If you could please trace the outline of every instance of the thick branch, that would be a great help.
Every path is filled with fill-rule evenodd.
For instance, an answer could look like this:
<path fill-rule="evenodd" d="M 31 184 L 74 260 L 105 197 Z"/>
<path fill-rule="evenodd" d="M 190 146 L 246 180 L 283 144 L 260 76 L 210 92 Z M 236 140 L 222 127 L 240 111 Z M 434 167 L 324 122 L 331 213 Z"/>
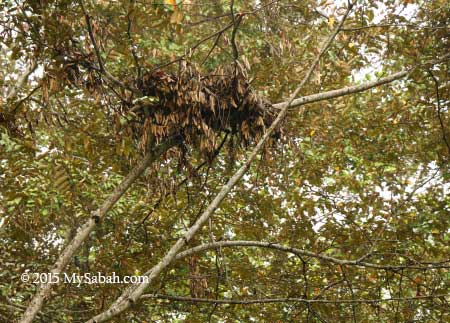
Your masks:
<path fill-rule="evenodd" d="M 179 143 L 179 139 L 173 139 L 161 144 L 152 151 L 146 154 L 115 189 L 114 191 L 92 215 L 78 230 L 75 236 L 64 249 L 51 270 L 52 275 L 61 273 L 70 261 L 72 257 L 99 222 L 127 190 L 131 185 L 144 171 L 149 165 L 170 148 Z M 29 304 L 19 323 L 31 323 L 36 315 L 42 307 L 44 301 L 50 294 L 51 289 L 56 284 L 41 284 L 33 298 Z"/>
<path fill-rule="evenodd" d="M 311 65 L 304 78 L 297 89 L 293 92 L 290 98 L 277 117 L 251 152 L 244 163 L 222 188 L 202 214 L 183 236 L 175 243 L 159 263 L 145 273 L 149 280 L 136 286 L 131 286 L 125 290 L 121 296 L 112 304 L 108 310 L 90 319 L 87 323 L 97 323 L 105 321 L 113 317 L 126 310 L 132 304 L 137 301 L 149 285 L 175 258 L 178 253 L 193 237 L 213 214 L 227 195 L 247 171 L 267 141 L 271 136 L 272 132 L 277 128 L 284 118 L 291 104 L 300 91 L 303 86 L 309 79 L 313 71 L 319 63 L 319 61 L 334 39 L 342 26 L 344 21 L 348 15 L 351 8 L 351 4 L 343 17 L 343 18 L 335 30 L 323 45 L 320 52 Z"/>
<path fill-rule="evenodd" d="M 290 107 L 292 108 L 301 106 L 307 104 L 316 102 L 335 98 L 347 95 L 365 91 L 378 86 L 389 83 L 402 78 L 409 74 L 411 72 L 411 68 L 406 70 L 402 71 L 383 78 L 382 78 L 369 82 L 360 85 L 352 86 L 320 93 L 302 97 L 294 100 Z M 276 109 L 284 109 L 289 102 L 282 102 L 272 105 Z"/>
<path fill-rule="evenodd" d="M 404 70 L 379 79 L 356 86 L 352 86 L 320 93 L 302 97 L 294 100 L 293 101 L 290 106 L 290 108 L 295 108 L 307 104 L 316 102 L 335 98 L 347 95 L 365 91 L 375 87 L 390 83 L 396 80 L 403 78 L 416 69 L 423 67 L 427 65 L 434 65 L 440 63 L 449 59 L 450 54 L 446 54 L 438 59 L 418 64 L 410 68 Z M 288 105 L 289 101 L 277 103 L 272 105 L 273 108 L 281 110 Z"/>
<path fill-rule="evenodd" d="M 216 242 L 204 244 L 184 251 L 178 254 L 175 258 L 177 260 L 184 258 L 193 254 L 207 250 L 228 247 L 259 247 L 272 249 L 284 252 L 288 252 L 298 256 L 306 256 L 341 265 L 362 266 L 360 267 L 388 270 L 411 269 L 422 270 L 444 268 L 450 268 L 450 264 L 440 263 L 417 265 L 388 265 L 376 264 L 363 261 L 361 259 L 349 260 L 340 259 L 309 251 L 268 242 L 254 241 L 220 241 Z"/>

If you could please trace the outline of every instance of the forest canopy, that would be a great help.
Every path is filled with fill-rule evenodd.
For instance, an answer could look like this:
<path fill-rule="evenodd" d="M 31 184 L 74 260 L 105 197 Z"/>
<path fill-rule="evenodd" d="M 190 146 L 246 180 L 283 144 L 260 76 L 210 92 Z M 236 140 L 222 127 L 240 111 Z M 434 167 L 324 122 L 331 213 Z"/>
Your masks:
<path fill-rule="evenodd" d="M 450 322 L 450 88 L 449 71 L 450 4 L 444 0 L 425 1 L 405 0 L 356 1 L 198 0 L 4 0 L 0 5 L 0 322 L 148 322 Z M 77 282 L 63 279 L 83 274 L 146 278 L 134 283 Z"/>

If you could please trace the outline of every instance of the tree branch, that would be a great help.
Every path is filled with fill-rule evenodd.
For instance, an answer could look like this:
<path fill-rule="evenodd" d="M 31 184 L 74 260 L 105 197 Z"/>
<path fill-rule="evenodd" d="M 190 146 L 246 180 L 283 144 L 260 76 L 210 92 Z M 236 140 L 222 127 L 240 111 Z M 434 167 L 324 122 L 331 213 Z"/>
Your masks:
<path fill-rule="evenodd" d="M 170 61 L 157 66 L 151 70 L 150 69 L 150 73 L 163 68 L 177 62 L 184 60 L 184 58 L 188 56 L 196 50 L 200 45 L 209 40 L 217 36 L 218 37 L 224 33 L 226 31 L 233 26 L 233 22 L 231 22 L 221 29 L 208 36 L 205 37 L 199 41 L 193 46 L 189 48 L 184 55 L 182 55 Z"/>
<path fill-rule="evenodd" d="M 27 81 L 30 75 L 37 67 L 37 63 L 34 61 L 32 61 L 23 74 L 18 77 L 17 81 L 8 91 L 6 98 L 7 101 L 11 100 L 16 97 L 18 92 L 20 88 L 22 88 Z"/>
<path fill-rule="evenodd" d="M 442 136 L 443 140 L 447 147 L 450 156 L 450 144 L 448 140 L 446 135 L 446 131 L 442 117 L 441 112 L 440 97 L 439 88 L 439 84 L 438 80 L 432 72 L 430 68 L 428 71 L 434 83 L 436 96 L 437 104 L 437 113 L 442 133 Z"/>
<path fill-rule="evenodd" d="M 78 230 L 75 236 L 63 250 L 50 272 L 53 274 L 57 274 L 61 273 L 70 261 L 70 260 L 99 222 L 115 204 L 127 190 L 131 185 L 144 171 L 149 165 L 170 148 L 181 142 L 179 138 L 174 138 L 157 146 L 154 150 L 146 154 L 115 189 L 112 193 L 96 211 L 92 212 L 91 216 Z M 45 299 L 49 296 L 52 288 L 57 284 L 43 283 L 39 287 L 36 293 L 29 304 L 19 323 L 31 323 L 42 307 Z"/>
<path fill-rule="evenodd" d="M 24 97 L 17 102 L 14 106 L 14 107 L 11 112 L 14 114 L 20 106 L 34 94 L 37 90 L 41 88 L 42 85 L 39 84 L 34 88 Z"/>
<path fill-rule="evenodd" d="M 258 304 L 275 303 L 298 302 L 308 304 L 314 303 L 331 304 L 344 304 L 365 303 L 369 304 L 399 301 L 414 301 L 434 299 L 450 297 L 450 294 L 423 295 L 411 297 L 395 297 L 379 299 L 338 299 L 334 300 L 328 299 L 316 299 L 294 298 L 290 297 L 284 298 L 277 298 L 255 299 L 245 300 L 223 299 L 214 299 L 196 298 L 177 296 L 157 294 L 145 294 L 140 297 L 143 299 L 161 299 L 186 302 L 199 303 L 222 304 L 230 304 L 247 305 Z"/>
<path fill-rule="evenodd" d="M 230 8 L 230 12 L 233 24 L 233 27 L 231 39 L 231 43 L 233 51 L 233 55 L 234 61 L 237 61 L 239 56 L 239 52 L 236 43 L 236 39 L 235 41 L 237 31 L 240 24 L 242 20 L 242 15 L 237 15 L 239 16 L 235 17 L 234 8 L 234 0 L 231 0 Z"/>
<path fill-rule="evenodd" d="M 398 24 L 393 23 L 391 24 L 388 23 L 384 24 L 375 24 L 357 27 L 347 28 L 343 28 L 342 31 L 347 32 L 361 31 L 361 30 L 373 28 L 401 28 L 403 27 L 415 29 L 448 29 L 449 27 L 445 25 L 441 26 L 421 26 L 420 23 L 410 24 L 412 23 Z"/>
<path fill-rule="evenodd" d="M 403 71 L 398 72 L 386 77 L 359 85 L 347 87 L 335 90 L 324 92 L 302 97 L 294 100 L 290 106 L 291 108 L 295 108 L 301 106 L 311 103 L 335 98 L 347 95 L 365 91 L 378 86 L 389 83 L 402 78 L 409 74 L 413 70 L 408 69 Z M 281 102 L 273 105 L 273 108 L 281 110 L 285 108 L 288 102 Z"/>
<path fill-rule="evenodd" d="M 115 85 L 139 95 L 143 94 L 137 89 L 129 87 L 109 73 L 106 69 L 98 46 L 94 35 L 92 26 L 91 19 L 84 5 L 83 0 L 79 0 L 80 5 L 82 9 L 87 27 L 89 38 L 92 44 L 99 66 L 99 72 L 108 80 Z"/>
<path fill-rule="evenodd" d="M 418 64 L 412 67 L 383 78 L 369 82 L 359 85 L 347 87 L 340 89 L 324 92 L 302 97 L 294 100 L 293 101 L 290 106 L 290 108 L 295 108 L 307 104 L 330 99 L 339 97 L 364 91 L 382 85 L 390 83 L 394 81 L 402 78 L 406 76 L 414 70 L 422 67 L 426 65 L 432 65 L 440 63 L 446 60 L 450 57 L 450 54 L 447 54 L 436 60 Z M 273 108 L 281 110 L 287 105 L 289 101 L 277 103 L 272 105 Z"/>
<path fill-rule="evenodd" d="M 246 241 L 239 240 L 235 241 L 221 241 L 199 245 L 199 246 L 186 250 L 176 255 L 175 260 L 181 259 L 191 255 L 197 253 L 207 250 L 228 247 L 259 247 L 272 249 L 284 252 L 288 252 L 298 256 L 305 256 L 314 258 L 340 265 L 360 266 L 361 267 L 388 270 L 410 269 L 421 270 L 450 268 L 450 264 L 445 264 L 443 262 L 439 262 L 431 264 L 421 265 L 383 265 L 366 262 L 361 260 L 362 258 L 354 260 L 344 260 L 305 250 L 268 242 L 254 241 Z"/>
<path fill-rule="evenodd" d="M 277 118 L 257 145 L 250 154 L 245 163 L 222 188 L 215 198 L 193 226 L 177 242 L 157 265 L 145 273 L 149 277 L 148 284 L 141 284 L 133 291 L 134 286 L 129 287 L 123 293 L 111 306 L 108 310 L 90 319 L 87 323 L 102 322 L 111 318 L 124 311 L 139 298 L 138 294 L 143 292 L 147 286 L 163 269 L 167 267 L 176 256 L 177 252 L 192 239 L 193 236 L 214 212 L 228 193 L 245 173 L 272 132 L 281 121 L 290 107 L 298 107 L 310 103 L 317 102 L 360 92 L 385 84 L 387 84 L 404 77 L 410 73 L 412 69 L 408 69 L 374 81 L 363 84 L 311 95 L 289 101 L 274 104 L 273 107 L 281 110 Z M 416 68 L 424 64 L 413 67 Z M 298 91 L 293 93 L 297 95 Z M 433 61 L 431 64 L 437 63 Z M 309 76 L 312 72 L 307 74 Z M 389 267 L 394 270 L 395 268 Z"/>
<path fill-rule="evenodd" d="M 227 195 L 247 171 L 273 132 L 282 121 L 287 113 L 288 109 L 304 85 L 309 79 L 313 71 L 317 66 L 319 61 L 334 39 L 342 26 L 351 9 L 352 5 L 350 5 L 339 24 L 323 45 L 321 50 L 311 65 L 304 78 L 297 89 L 292 94 L 288 102 L 282 109 L 275 120 L 267 130 L 262 138 L 251 152 L 244 163 L 222 188 L 199 218 L 196 221 L 185 233 L 171 248 L 159 263 L 144 274 L 149 277 L 147 281 L 136 286 L 131 286 L 125 290 L 119 298 L 111 305 L 109 309 L 90 319 L 87 323 L 97 323 L 105 321 L 113 317 L 126 310 L 132 304 L 137 301 L 151 282 L 173 261 L 180 250 L 189 242 L 205 223 L 213 214 Z"/>

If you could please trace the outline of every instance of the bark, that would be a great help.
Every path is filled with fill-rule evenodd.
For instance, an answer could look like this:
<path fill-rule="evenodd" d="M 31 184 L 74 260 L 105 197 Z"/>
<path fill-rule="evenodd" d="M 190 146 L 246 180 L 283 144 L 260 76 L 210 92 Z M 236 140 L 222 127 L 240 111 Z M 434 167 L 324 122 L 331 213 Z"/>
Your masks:
<path fill-rule="evenodd" d="M 389 83 L 402 78 L 406 76 L 416 69 L 435 65 L 444 62 L 450 58 L 450 53 L 435 60 L 429 61 L 424 62 L 385 77 L 369 82 L 360 85 L 347 87 L 343 88 L 319 93 L 303 97 L 296 99 L 291 103 L 290 108 L 294 108 L 302 106 L 307 104 L 339 97 L 360 92 Z M 277 103 L 272 105 L 273 108 L 281 110 L 287 105 L 289 101 Z"/>
<path fill-rule="evenodd" d="M 382 78 L 356 86 L 352 86 L 340 89 L 324 92 L 302 97 L 294 100 L 290 106 L 290 108 L 300 107 L 307 104 L 335 98 L 368 90 L 372 88 L 387 84 L 404 77 L 410 73 L 413 69 L 408 69 L 393 74 L 386 77 Z M 280 110 L 286 107 L 287 102 L 282 102 L 273 105 L 273 107 Z"/>

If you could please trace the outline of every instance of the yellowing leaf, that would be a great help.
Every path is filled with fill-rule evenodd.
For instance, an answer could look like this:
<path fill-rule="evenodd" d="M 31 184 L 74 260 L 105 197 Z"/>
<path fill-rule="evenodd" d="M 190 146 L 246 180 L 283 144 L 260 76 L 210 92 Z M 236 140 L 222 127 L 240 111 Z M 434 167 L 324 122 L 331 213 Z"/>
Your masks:
<path fill-rule="evenodd" d="M 371 274 L 367 274 L 366 278 L 371 282 L 373 283 L 377 282 L 377 278 L 376 275 Z"/>
<path fill-rule="evenodd" d="M 177 13 L 177 7 L 176 0 L 165 0 L 164 2 L 169 5 L 172 6 L 172 7 L 175 13 L 176 11 Z"/>
<path fill-rule="evenodd" d="M 329 19 L 328 23 L 331 29 L 332 28 L 333 28 L 335 21 L 335 20 L 334 16 L 330 16 Z"/>
<path fill-rule="evenodd" d="M 85 150 L 88 150 L 90 145 L 90 140 L 88 136 L 85 136 L 83 139 L 83 145 Z"/>
<path fill-rule="evenodd" d="M 184 17 L 182 13 L 179 11 L 174 11 L 170 19 L 170 22 L 174 24 L 180 24 L 182 21 Z"/>

